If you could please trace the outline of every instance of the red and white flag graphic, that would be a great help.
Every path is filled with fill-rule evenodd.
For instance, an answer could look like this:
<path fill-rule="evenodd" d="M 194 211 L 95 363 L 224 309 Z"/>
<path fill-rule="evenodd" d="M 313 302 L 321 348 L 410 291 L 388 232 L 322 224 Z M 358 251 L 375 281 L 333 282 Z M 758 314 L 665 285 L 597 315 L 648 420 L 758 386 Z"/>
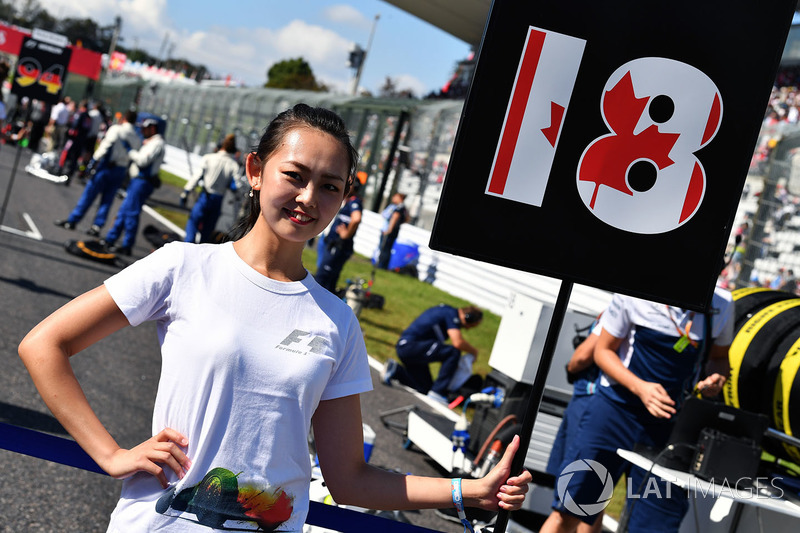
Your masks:
<path fill-rule="evenodd" d="M 578 38 L 530 26 L 527 36 L 491 171 L 486 193 L 527 204 L 541 206 L 565 116 L 577 76 L 586 41 Z"/>

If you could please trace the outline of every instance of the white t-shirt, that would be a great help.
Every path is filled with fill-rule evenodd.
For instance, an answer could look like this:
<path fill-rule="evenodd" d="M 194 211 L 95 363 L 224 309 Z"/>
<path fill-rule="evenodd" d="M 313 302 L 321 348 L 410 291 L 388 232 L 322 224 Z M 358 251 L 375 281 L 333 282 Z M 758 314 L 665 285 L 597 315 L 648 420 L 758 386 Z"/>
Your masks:
<path fill-rule="evenodd" d="M 124 123 L 112 125 L 109 129 L 92 156 L 95 161 L 99 162 L 111 151 L 109 158 L 111 162 L 120 167 L 126 167 L 130 160 L 128 152 L 124 147 L 122 142 L 116 142 L 124 139 L 134 150 L 141 148 L 141 141 L 132 125 L 127 122 L 122 122 Z"/>
<path fill-rule="evenodd" d="M 110 520 L 109 531 L 211 531 L 213 527 L 273 530 L 301 532 L 308 508 L 308 490 L 311 473 L 307 442 L 311 418 L 320 401 L 371 391 L 372 385 L 361 328 L 348 305 L 317 284 L 311 275 L 298 282 L 279 282 L 257 273 L 236 254 L 232 244 L 193 244 L 172 242 L 105 281 L 106 288 L 132 325 L 155 319 L 162 353 L 162 368 L 153 417 L 153 435 L 169 426 L 190 439 L 186 452 L 193 465 L 181 481 L 165 467 L 172 488 L 163 490 L 155 477 L 140 473 L 124 481 L 121 498 Z"/>
<path fill-rule="evenodd" d="M 163 137 L 157 133 L 142 143 L 141 148 L 132 150 L 127 153 L 132 163 L 129 168 L 129 176 L 136 179 L 140 173 L 144 173 L 144 177 L 154 176 L 158 175 L 160 167 L 163 161 L 165 154 L 165 143 Z"/>
<path fill-rule="evenodd" d="M 239 171 L 239 166 L 232 154 L 220 150 L 203 156 L 200 172 L 186 183 L 184 187 L 184 191 L 190 191 L 194 189 L 202 177 L 204 190 L 211 194 L 224 195 L 230 186 L 231 180 L 234 180 Z"/>

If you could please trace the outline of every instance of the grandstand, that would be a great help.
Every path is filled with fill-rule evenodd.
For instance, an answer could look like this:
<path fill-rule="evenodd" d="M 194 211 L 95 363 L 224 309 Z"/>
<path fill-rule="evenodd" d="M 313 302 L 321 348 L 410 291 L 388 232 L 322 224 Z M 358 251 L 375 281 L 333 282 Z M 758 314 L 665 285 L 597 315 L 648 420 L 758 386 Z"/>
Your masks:
<path fill-rule="evenodd" d="M 782 274 L 782 269 L 800 272 L 800 214 L 797 207 L 800 202 L 800 124 L 798 109 L 800 98 L 795 99 L 797 91 L 794 87 L 775 87 L 769 104 L 742 197 L 734 222 L 734 228 L 740 228 L 744 222 L 750 227 L 742 236 L 744 251 L 741 268 L 737 270 L 730 267 L 722 278 L 729 283 L 731 288 L 749 286 L 768 286 Z M 732 231 L 729 241 L 728 256 L 734 255 L 736 232 Z"/>

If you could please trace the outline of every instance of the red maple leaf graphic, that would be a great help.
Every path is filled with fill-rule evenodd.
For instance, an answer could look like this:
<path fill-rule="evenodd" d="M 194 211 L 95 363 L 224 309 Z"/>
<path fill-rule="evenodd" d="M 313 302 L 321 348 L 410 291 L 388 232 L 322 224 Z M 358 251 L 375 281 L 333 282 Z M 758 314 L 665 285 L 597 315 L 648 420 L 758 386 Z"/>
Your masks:
<path fill-rule="evenodd" d="M 635 135 L 634 130 L 646 107 L 649 98 L 636 98 L 629 71 L 615 86 L 606 93 L 603 103 L 604 117 L 615 134 L 602 137 L 593 142 L 585 152 L 579 170 L 579 180 L 594 182 L 596 186 L 589 207 L 593 209 L 599 185 L 605 185 L 628 195 L 633 194 L 626 182 L 627 170 L 633 162 L 642 159 L 650 160 L 660 169 L 664 169 L 675 162 L 668 155 L 681 134 L 660 132 L 657 125 L 652 125 Z"/>

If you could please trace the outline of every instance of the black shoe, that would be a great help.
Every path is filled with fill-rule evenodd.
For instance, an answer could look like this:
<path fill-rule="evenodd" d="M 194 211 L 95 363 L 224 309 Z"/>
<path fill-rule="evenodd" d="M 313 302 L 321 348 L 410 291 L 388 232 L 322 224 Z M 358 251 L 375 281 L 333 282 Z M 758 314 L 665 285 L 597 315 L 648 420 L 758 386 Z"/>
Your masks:
<path fill-rule="evenodd" d="M 87 235 L 96 237 L 100 235 L 101 228 L 100 227 L 96 225 L 92 225 L 86 232 Z"/>
<path fill-rule="evenodd" d="M 112 245 L 108 247 L 109 251 L 110 251 L 119 255 L 131 256 L 131 249 L 132 248 L 123 246 Z"/>
<path fill-rule="evenodd" d="M 68 230 L 72 230 L 75 229 L 75 225 L 71 223 L 67 220 L 56 220 L 55 222 L 54 220 L 54 225 L 61 227 Z"/>

